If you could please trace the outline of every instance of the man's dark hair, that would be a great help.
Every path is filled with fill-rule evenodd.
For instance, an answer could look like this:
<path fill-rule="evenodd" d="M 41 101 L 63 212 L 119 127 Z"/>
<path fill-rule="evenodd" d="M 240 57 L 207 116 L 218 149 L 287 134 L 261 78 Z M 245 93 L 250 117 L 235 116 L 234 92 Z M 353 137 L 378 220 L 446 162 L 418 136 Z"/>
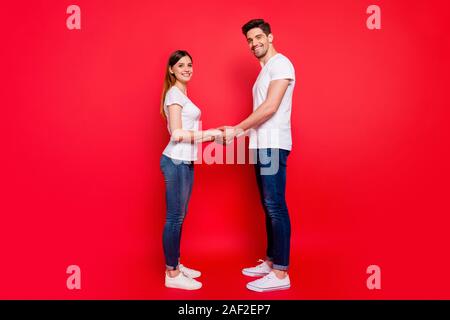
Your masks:
<path fill-rule="evenodd" d="M 262 19 L 252 19 L 244 25 L 242 27 L 242 31 L 245 36 L 246 36 L 248 31 L 254 28 L 259 28 L 267 35 L 269 35 L 271 32 L 271 28 L 269 24 L 270 23 L 268 23 Z"/>

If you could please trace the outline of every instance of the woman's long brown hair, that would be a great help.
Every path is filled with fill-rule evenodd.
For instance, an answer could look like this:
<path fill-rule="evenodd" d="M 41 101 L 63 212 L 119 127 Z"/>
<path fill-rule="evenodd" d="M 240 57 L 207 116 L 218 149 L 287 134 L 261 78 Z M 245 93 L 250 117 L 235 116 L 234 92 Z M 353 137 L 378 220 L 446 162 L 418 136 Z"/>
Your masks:
<path fill-rule="evenodd" d="M 191 56 L 187 51 L 181 50 L 177 50 L 170 55 L 166 68 L 166 72 L 165 73 L 163 89 L 161 98 L 160 111 L 161 114 L 165 119 L 166 117 L 164 110 L 164 106 L 165 96 L 168 90 L 175 84 L 176 80 L 176 79 L 175 75 L 171 74 L 170 70 L 169 69 L 175 65 L 180 59 L 186 56 L 188 56 L 191 60 L 192 62 L 192 58 Z"/>

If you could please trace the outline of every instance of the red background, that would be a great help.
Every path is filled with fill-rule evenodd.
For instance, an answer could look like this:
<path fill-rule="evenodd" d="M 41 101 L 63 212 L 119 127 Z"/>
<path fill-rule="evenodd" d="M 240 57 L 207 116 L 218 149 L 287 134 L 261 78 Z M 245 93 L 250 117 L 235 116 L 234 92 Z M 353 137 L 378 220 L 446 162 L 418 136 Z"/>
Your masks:
<path fill-rule="evenodd" d="M 448 26 L 450 7 L 447 1 L 282 1 L 160 1 L 35 1 L 2 2 L 0 6 L 1 50 L 1 174 L 2 178 L 0 235 L 1 251 L 0 276 L 0 298 L 7 299 L 130 299 L 335 299 L 450 298 L 449 221 L 448 182 L 450 177 L 448 88 L 449 56 Z M 161 241 L 164 218 L 164 189 L 158 159 L 169 138 L 158 110 L 165 62 L 173 49 L 187 49 L 194 57 L 194 78 L 188 89 L 192 100 L 202 109 L 203 128 L 235 124 L 251 112 L 251 87 L 260 67 L 239 30 L 243 22 L 261 16 L 272 24 L 276 48 L 291 59 L 296 68 L 297 81 L 292 118 L 294 147 L 288 163 L 287 199 L 292 221 L 291 290 L 263 295 L 248 291 L 239 269 L 254 263 L 265 254 L 264 221 L 251 165 L 198 165 L 190 207 L 183 233 L 182 249 L 184 263 L 203 271 L 204 288 L 193 293 L 166 289 L 163 285 L 164 264 Z M 82 290 L 70 290 L 66 288 L 66 267 L 72 263 L 81 267 Z M 382 30 L 366 29 L 366 8 L 373 3 L 381 6 Z M 66 9 L 71 3 L 81 6 L 82 30 L 66 29 Z M 381 267 L 382 290 L 366 289 L 366 268 L 373 263 Z"/>

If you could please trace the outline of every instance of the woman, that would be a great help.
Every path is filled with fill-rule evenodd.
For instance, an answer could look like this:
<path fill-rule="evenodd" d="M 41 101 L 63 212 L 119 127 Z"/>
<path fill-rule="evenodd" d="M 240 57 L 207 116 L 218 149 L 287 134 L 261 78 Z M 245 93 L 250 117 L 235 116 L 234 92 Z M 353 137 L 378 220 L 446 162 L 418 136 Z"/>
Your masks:
<path fill-rule="evenodd" d="M 160 164 L 165 180 L 166 194 L 166 220 L 163 235 L 163 246 L 166 263 L 165 287 L 192 290 L 200 289 L 202 284 L 193 278 L 201 276 L 200 272 L 186 267 L 179 263 L 180 259 L 180 243 L 182 226 L 186 213 L 193 183 L 194 163 L 197 158 L 197 143 L 205 141 L 213 141 L 216 136 L 220 136 L 223 132 L 215 129 L 203 131 L 198 131 L 201 111 L 187 96 L 187 85 L 193 74 L 192 58 L 187 51 L 178 50 L 171 54 L 167 65 L 161 102 L 161 113 L 166 120 L 170 136 L 170 140 L 161 157 Z"/>

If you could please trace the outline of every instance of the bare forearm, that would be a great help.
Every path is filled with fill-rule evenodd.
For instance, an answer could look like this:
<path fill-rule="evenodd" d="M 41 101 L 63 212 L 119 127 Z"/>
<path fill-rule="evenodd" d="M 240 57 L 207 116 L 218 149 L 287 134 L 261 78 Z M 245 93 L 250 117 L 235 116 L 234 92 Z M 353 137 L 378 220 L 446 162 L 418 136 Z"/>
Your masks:
<path fill-rule="evenodd" d="M 237 129 L 245 131 L 258 126 L 262 124 L 269 119 L 275 114 L 279 107 L 290 82 L 290 79 L 280 79 L 278 80 L 274 80 L 270 83 L 267 96 L 264 102 L 248 117 L 243 121 L 236 126 Z"/>
<path fill-rule="evenodd" d="M 204 142 L 214 141 L 214 136 L 211 135 L 206 132 L 208 131 L 202 131 L 202 135 L 200 139 L 197 141 L 195 141 L 200 143 Z"/>
<path fill-rule="evenodd" d="M 195 131 L 190 130 L 186 130 L 178 129 L 173 131 L 171 137 L 171 141 L 178 142 L 192 143 L 195 141 L 195 137 L 196 135 Z"/>
<path fill-rule="evenodd" d="M 265 102 L 244 120 L 237 125 L 236 128 L 240 129 L 244 131 L 245 131 L 258 126 L 262 124 L 272 117 L 275 112 L 274 108 L 269 104 Z"/>
<path fill-rule="evenodd" d="M 197 131 L 189 130 L 184 130 L 178 129 L 180 130 L 176 130 L 172 133 L 171 140 L 177 142 L 198 143 L 209 141 L 213 141 L 214 139 L 214 131 L 210 130 Z"/>

